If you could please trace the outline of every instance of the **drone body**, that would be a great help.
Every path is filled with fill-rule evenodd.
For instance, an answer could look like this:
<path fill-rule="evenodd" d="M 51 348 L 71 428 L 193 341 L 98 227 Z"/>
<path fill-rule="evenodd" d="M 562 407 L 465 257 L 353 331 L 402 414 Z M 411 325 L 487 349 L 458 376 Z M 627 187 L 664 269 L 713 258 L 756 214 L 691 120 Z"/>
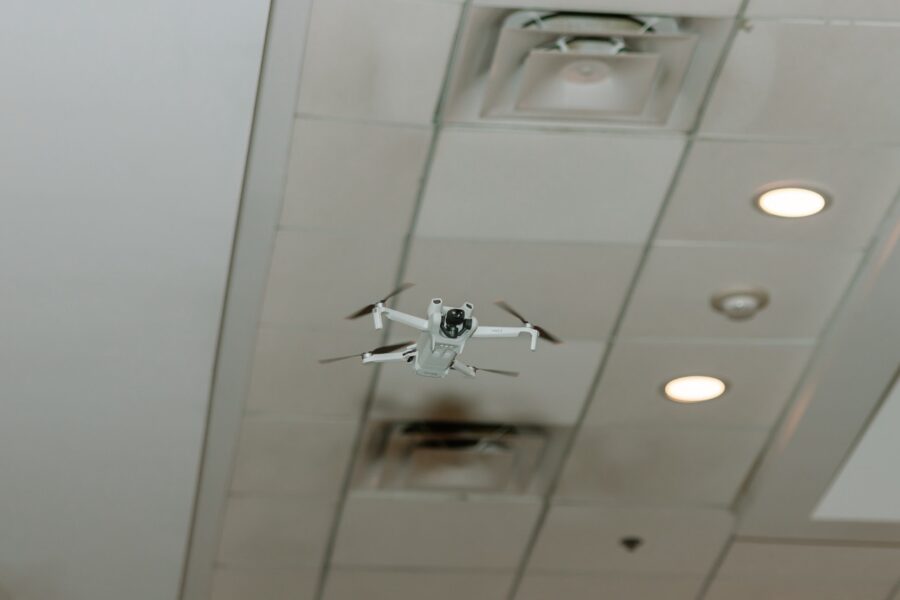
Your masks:
<path fill-rule="evenodd" d="M 479 370 L 503 375 L 518 376 L 515 372 L 481 368 L 461 362 L 458 358 L 471 338 L 515 338 L 523 334 L 531 336 L 530 347 L 534 352 L 539 336 L 557 344 L 559 340 L 541 328 L 531 324 L 504 302 L 496 303 L 502 308 L 519 318 L 523 325 L 518 327 L 481 326 L 473 315 L 474 306 L 468 301 L 460 307 L 445 306 L 440 298 L 432 299 L 426 311 L 426 319 L 385 307 L 386 300 L 411 286 L 405 284 L 384 298 L 347 317 L 352 320 L 371 313 L 376 331 L 384 328 L 384 318 L 412 328 L 420 332 L 418 339 L 414 342 L 408 342 L 381 347 L 366 353 L 321 360 L 325 363 L 361 356 L 363 363 L 404 363 L 412 365 L 416 374 L 427 377 L 444 378 L 452 369 L 473 378 Z"/>

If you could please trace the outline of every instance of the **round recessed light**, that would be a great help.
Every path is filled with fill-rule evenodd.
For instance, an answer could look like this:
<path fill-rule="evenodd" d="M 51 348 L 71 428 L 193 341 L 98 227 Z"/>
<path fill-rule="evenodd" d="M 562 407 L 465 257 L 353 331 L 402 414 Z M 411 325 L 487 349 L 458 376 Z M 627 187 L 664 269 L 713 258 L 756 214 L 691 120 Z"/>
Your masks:
<path fill-rule="evenodd" d="M 811 216 L 823 211 L 827 204 L 827 200 L 823 194 L 811 189 L 799 187 L 779 187 L 763 192 L 756 197 L 756 205 L 764 212 L 771 215 L 786 218 L 798 218 Z"/>
<path fill-rule="evenodd" d="M 664 390 L 666 397 L 676 402 L 687 403 L 703 402 L 717 398 L 725 392 L 727 387 L 723 380 L 712 376 L 693 375 L 675 378 L 666 383 Z"/>

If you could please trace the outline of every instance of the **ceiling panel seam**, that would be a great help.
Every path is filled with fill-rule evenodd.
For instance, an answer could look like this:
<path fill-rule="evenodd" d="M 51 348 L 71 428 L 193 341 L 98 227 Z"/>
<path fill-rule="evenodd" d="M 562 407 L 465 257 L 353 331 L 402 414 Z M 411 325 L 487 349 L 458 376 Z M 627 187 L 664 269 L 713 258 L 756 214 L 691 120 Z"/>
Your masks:
<path fill-rule="evenodd" d="M 840 18 L 836 17 L 832 18 L 801 17 L 781 16 L 767 16 L 761 15 L 749 17 L 755 22 L 775 22 L 789 24 L 824 26 L 863 26 L 886 27 L 900 27 L 900 21 L 893 19 L 870 19 Z"/>
<path fill-rule="evenodd" d="M 856 548 L 882 548 L 895 549 L 900 548 L 900 542 L 881 541 L 847 540 L 820 538 L 786 538 L 766 536 L 752 536 L 737 534 L 735 541 L 744 544 L 760 544 L 771 545 L 775 544 L 789 546 L 810 546 Z"/>
<path fill-rule="evenodd" d="M 463 575 L 473 573 L 470 567 L 453 566 L 441 567 L 421 565 L 404 566 L 392 565 L 376 565 L 361 563 L 357 564 L 347 563 L 343 563 L 339 566 L 332 567 L 332 571 L 344 571 L 390 573 L 453 574 L 459 574 Z M 510 569 L 494 567 L 484 567 L 477 570 L 479 575 L 505 575 L 510 573 Z"/>
<path fill-rule="evenodd" d="M 299 120 L 323 122 L 328 123 L 339 123 L 353 125 L 361 125 L 376 126 L 385 128 L 410 129 L 431 130 L 434 124 L 415 123 L 411 123 L 378 119 L 366 117 L 359 117 L 340 115 L 323 115 L 297 111 L 294 117 Z"/>
<path fill-rule="evenodd" d="M 472 0 L 465 0 L 462 4 L 434 113 L 432 124 L 432 133 L 427 152 L 407 233 L 403 242 L 394 283 L 396 287 L 403 283 L 419 214 L 422 206 L 430 171 L 433 164 L 442 127 L 442 117 L 447 89 L 460 46 L 462 29 L 467 17 Z M 355 469 L 365 429 L 372 407 L 381 372 L 380 365 L 375 365 L 360 415 L 349 460 L 344 475 L 338 500 L 335 509 L 323 557 L 319 576 L 314 596 L 315 600 L 323 600 L 330 571 L 340 525 L 352 486 L 353 473 Z M 387 322 L 381 337 L 381 344 L 386 344 L 391 333 L 391 323 Z M 391 300 L 390 305 L 394 306 L 397 301 L 396 297 Z"/>
<path fill-rule="evenodd" d="M 881 140 L 837 140 L 833 138 L 819 138 L 794 135 L 790 136 L 775 136 L 768 134 L 736 133 L 699 132 L 694 136 L 697 141 L 722 142 L 752 144 L 767 143 L 815 146 L 821 148 L 843 148 L 847 149 L 873 147 L 896 148 L 900 145 L 897 141 Z"/>
<path fill-rule="evenodd" d="M 722 549 L 704 578 L 696 596 L 696 600 L 704 600 L 710 588 L 717 577 L 719 572 L 724 564 L 729 553 L 736 540 L 736 536 L 733 532 L 723 545 Z"/>

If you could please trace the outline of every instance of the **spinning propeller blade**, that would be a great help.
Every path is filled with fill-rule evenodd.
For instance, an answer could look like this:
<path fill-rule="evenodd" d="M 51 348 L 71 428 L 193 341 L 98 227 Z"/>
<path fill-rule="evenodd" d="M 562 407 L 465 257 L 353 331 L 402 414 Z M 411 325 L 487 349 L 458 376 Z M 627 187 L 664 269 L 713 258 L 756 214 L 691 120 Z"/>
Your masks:
<path fill-rule="evenodd" d="M 477 373 L 478 372 L 484 372 L 513 377 L 518 377 L 520 373 L 515 371 L 499 370 L 495 369 L 483 368 L 472 366 L 473 370 Z"/>
<path fill-rule="evenodd" d="M 317 360 L 321 364 L 327 364 L 344 360 L 352 358 L 359 358 L 363 356 L 362 354 L 354 354 L 350 355 Z"/>
<path fill-rule="evenodd" d="M 370 313 L 379 303 L 383 303 L 405 290 L 415 285 L 411 283 L 404 283 L 380 300 L 374 303 L 368 305 L 346 317 L 346 319 L 351 320 L 362 317 Z"/>
<path fill-rule="evenodd" d="M 363 358 L 368 354 L 373 355 L 389 353 L 413 344 L 415 342 L 409 341 L 401 343 L 393 344 L 379 347 L 367 352 L 362 353 L 323 359 L 317 361 L 321 364 L 327 364 L 352 358 Z"/>
<path fill-rule="evenodd" d="M 502 300 L 494 302 L 498 307 L 519 319 L 523 324 L 531 327 L 537 331 L 540 337 L 554 344 L 558 344 L 562 343 L 562 340 L 551 334 L 545 329 L 530 322 L 510 305 L 506 302 Z"/>

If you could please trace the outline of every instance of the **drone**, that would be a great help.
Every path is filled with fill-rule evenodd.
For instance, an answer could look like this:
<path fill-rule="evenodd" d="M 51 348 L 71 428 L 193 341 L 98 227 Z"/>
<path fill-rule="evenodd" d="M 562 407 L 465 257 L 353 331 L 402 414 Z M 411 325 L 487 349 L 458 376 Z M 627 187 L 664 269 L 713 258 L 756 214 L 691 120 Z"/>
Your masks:
<path fill-rule="evenodd" d="M 360 354 L 354 354 L 320 360 L 321 365 L 354 358 L 361 358 L 363 364 L 380 363 L 402 363 L 412 365 L 417 375 L 443 379 L 452 369 L 468 377 L 475 377 L 478 371 L 516 377 L 519 372 L 477 367 L 461 362 L 458 358 L 470 338 L 516 338 L 522 335 L 530 335 L 530 350 L 536 351 L 538 337 L 556 345 L 562 341 L 543 328 L 532 324 L 507 303 L 501 300 L 495 304 L 518 319 L 523 325 L 515 327 L 480 325 L 473 315 L 474 305 L 467 301 L 460 307 L 445 306 L 441 298 L 433 298 L 428 305 L 425 319 L 384 306 L 387 301 L 413 285 L 409 283 L 404 283 L 385 297 L 358 310 L 346 318 L 352 320 L 372 314 L 375 330 L 383 330 L 385 319 L 413 328 L 421 332 L 417 340 L 382 346 Z"/>

